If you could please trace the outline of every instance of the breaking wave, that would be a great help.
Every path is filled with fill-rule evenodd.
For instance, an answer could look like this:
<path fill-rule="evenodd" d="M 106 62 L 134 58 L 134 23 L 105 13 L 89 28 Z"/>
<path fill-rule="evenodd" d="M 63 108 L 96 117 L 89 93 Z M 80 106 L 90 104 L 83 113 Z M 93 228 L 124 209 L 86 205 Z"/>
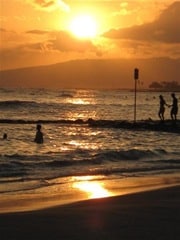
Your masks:
<path fill-rule="evenodd" d="M 2 177 L 23 176 L 30 175 L 29 172 L 38 171 L 39 168 L 42 171 L 59 171 L 58 175 L 59 174 L 64 176 L 64 174 L 67 176 L 72 174 L 72 170 L 76 167 L 76 174 L 83 174 L 82 169 L 88 169 L 89 174 L 98 174 L 108 174 L 119 171 L 123 173 L 129 171 L 131 172 L 136 171 L 136 172 L 141 170 L 146 171 L 154 170 L 164 168 L 180 168 L 180 159 L 173 159 L 173 153 L 167 153 L 166 151 L 158 150 L 152 151 L 148 150 L 131 149 L 126 151 L 125 150 L 113 151 L 104 151 L 99 153 L 93 154 L 87 151 L 86 154 L 86 158 L 82 157 L 82 155 L 75 151 L 71 154 L 60 154 L 52 156 L 52 154 L 47 154 L 43 156 L 34 155 L 30 156 L 15 154 L 11 155 L 6 155 L 0 156 L 3 161 L 1 159 L 0 170 L 0 176 Z M 131 164 L 131 168 L 124 167 L 127 163 Z M 111 167 L 114 162 L 115 168 Z M 62 168 L 67 170 L 62 172 Z M 150 162 L 152 162 L 152 167 L 150 163 Z M 146 162 L 148 163 L 146 167 Z M 132 168 L 132 163 L 134 165 Z"/>

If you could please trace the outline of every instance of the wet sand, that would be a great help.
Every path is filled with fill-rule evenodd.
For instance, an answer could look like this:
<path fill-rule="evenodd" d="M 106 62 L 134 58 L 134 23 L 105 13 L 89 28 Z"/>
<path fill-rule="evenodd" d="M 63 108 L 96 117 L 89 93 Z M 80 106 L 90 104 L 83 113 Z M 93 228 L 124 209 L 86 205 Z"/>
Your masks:
<path fill-rule="evenodd" d="M 34 240 L 44 239 L 53 240 L 67 240 L 95 239 L 102 240 L 124 240 L 128 239 L 135 240 L 162 240 L 174 240 L 179 239 L 180 233 L 180 229 L 179 225 L 180 221 L 180 186 L 175 186 L 125 195 L 100 199 L 87 200 L 42 210 L 14 213 L 0 214 L 0 240 L 7 240 L 13 239 Z"/>

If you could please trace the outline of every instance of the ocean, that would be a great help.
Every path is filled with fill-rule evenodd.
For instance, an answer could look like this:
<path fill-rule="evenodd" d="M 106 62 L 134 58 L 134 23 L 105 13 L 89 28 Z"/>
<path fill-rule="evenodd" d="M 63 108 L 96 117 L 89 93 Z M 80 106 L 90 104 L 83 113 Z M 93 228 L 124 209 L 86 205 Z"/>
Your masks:
<path fill-rule="evenodd" d="M 100 196 L 102 189 L 104 194 L 111 191 L 110 196 L 120 192 L 126 192 L 127 188 L 135 189 L 138 184 L 145 187 L 166 184 L 180 184 L 180 136 L 178 131 L 155 131 L 147 129 L 134 129 L 114 127 L 116 121 L 134 122 L 134 92 L 118 90 L 86 90 L 78 89 L 53 91 L 42 89 L 0 89 L 0 201 L 8 200 L 13 201 L 17 198 L 29 197 L 34 202 L 39 196 L 44 197 L 44 202 L 53 197 L 58 201 L 62 200 L 69 202 L 73 199 L 86 199 L 85 192 L 92 192 L 96 189 Z M 169 105 L 172 101 L 170 93 L 146 92 L 137 92 L 136 121 L 149 121 L 158 123 L 159 95 L 163 95 Z M 36 144 L 34 140 L 37 122 L 41 124 L 44 138 L 44 144 Z M 165 119 L 170 119 L 170 109 L 166 107 Z M 112 123 L 104 127 L 100 125 L 101 121 L 109 121 Z M 98 125 L 88 124 L 91 119 Z M 94 184 L 101 183 L 101 190 Z M 7 139 L 3 139 L 3 133 L 7 133 Z M 77 196 L 77 191 L 83 194 Z M 180 97 L 179 92 L 175 96 Z M 71 192 L 75 193 L 72 198 Z"/>

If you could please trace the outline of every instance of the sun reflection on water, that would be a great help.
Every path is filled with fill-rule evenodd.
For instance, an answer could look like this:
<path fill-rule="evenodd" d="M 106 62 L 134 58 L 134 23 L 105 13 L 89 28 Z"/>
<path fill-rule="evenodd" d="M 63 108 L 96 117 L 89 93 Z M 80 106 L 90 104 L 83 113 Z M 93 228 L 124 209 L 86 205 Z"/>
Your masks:
<path fill-rule="evenodd" d="M 89 199 L 98 198 L 102 198 L 110 196 L 112 196 L 112 192 L 111 194 L 107 189 L 104 188 L 104 184 L 101 182 L 97 181 L 93 181 L 91 180 L 95 178 L 94 177 L 88 176 L 85 176 L 81 177 L 75 177 L 76 182 L 78 180 L 80 181 L 73 183 L 73 188 L 79 189 L 80 190 L 86 193 L 87 193 Z"/>
<path fill-rule="evenodd" d="M 80 105 L 91 104 L 91 102 L 87 100 L 80 98 L 69 98 L 68 100 L 67 98 L 67 103 L 76 104 Z"/>

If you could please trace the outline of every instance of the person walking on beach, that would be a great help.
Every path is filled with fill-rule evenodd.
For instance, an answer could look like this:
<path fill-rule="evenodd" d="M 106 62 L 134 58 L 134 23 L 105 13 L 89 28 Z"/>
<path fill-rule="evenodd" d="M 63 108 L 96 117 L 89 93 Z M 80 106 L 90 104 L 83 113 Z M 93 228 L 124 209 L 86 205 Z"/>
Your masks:
<path fill-rule="evenodd" d="M 37 129 L 36 134 L 34 141 L 35 142 L 39 144 L 42 144 L 43 142 L 43 133 L 41 131 L 41 125 L 39 124 L 37 124 L 36 129 Z"/>
<path fill-rule="evenodd" d="M 162 121 L 163 123 L 164 119 L 165 105 L 168 106 L 165 101 L 162 95 L 159 96 L 160 101 L 160 105 L 159 112 L 158 114 L 161 121 Z"/>
<path fill-rule="evenodd" d="M 171 119 L 176 122 L 177 118 L 178 108 L 178 101 L 174 93 L 172 93 L 171 96 L 173 100 L 171 107 L 172 107 L 171 109 L 170 116 L 171 114 Z"/>

